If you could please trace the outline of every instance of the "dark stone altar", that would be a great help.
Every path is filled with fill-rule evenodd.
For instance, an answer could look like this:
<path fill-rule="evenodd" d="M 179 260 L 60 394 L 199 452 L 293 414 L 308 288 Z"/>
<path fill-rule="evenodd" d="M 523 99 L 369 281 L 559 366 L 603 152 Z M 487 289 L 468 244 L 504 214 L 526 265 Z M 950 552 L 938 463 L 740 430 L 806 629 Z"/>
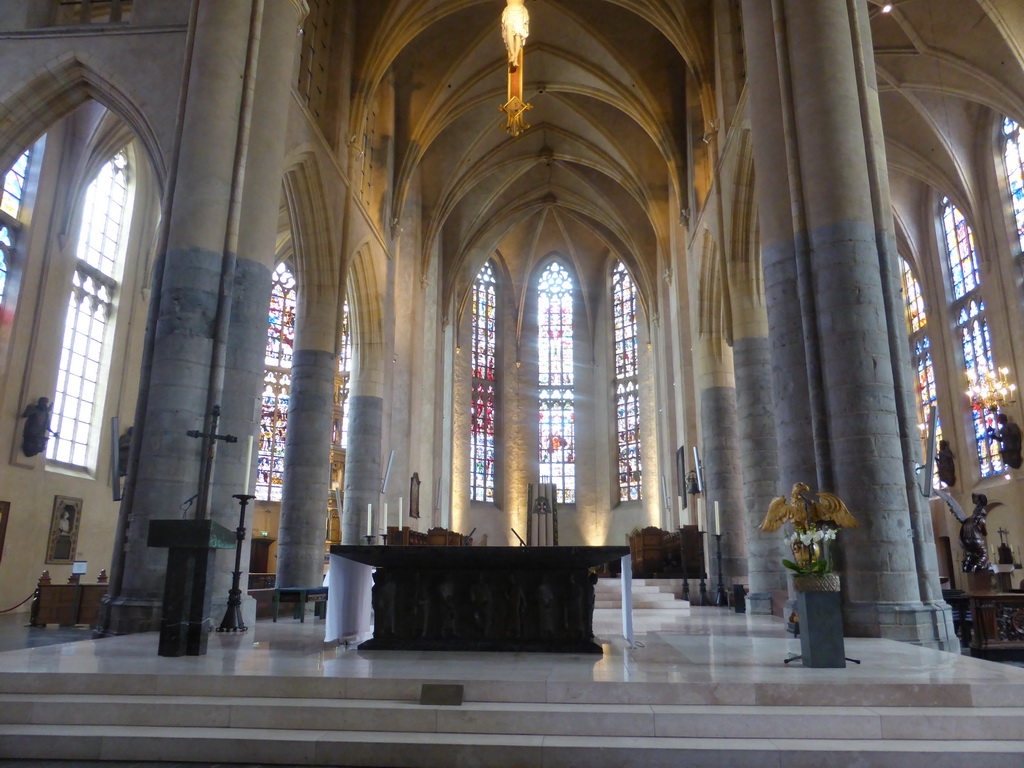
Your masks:
<path fill-rule="evenodd" d="M 369 650 L 443 650 L 602 653 L 601 647 L 593 642 L 592 620 L 596 577 L 589 569 L 629 554 L 628 547 L 569 547 L 331 546 L 331 553 L 376 568 L 372 593 L 375 636 L 358 647 Z"/>

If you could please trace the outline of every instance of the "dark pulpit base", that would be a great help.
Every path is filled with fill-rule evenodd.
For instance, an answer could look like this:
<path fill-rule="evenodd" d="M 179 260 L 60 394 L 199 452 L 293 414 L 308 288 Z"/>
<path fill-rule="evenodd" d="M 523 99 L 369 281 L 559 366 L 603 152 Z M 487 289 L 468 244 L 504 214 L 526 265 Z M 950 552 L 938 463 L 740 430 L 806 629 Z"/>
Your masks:
<path fill-rule="evenodd" d="M 154 520 L 149 523 L 148 546 L 168 548 L 168 564 L 166 573 L 158 651 L 158 655 L 172 657 L 205 655 L 213 622 L 207 585 L 211 581 L 214 557 L 212 550 L 234 548 L 235 534 L 217 523 L 209 520 Z"/>
<path fill-rule="evenodd" d="M 592 620 L 596 577 L 588 569 L 628 554 L 627 547 L 341 547 L 332 547 L 332 553 L 375 567 L 373 590 L 374 637 L 358 646 L 362 650 L 540 652 L 602 654 L 602 647 L 593 641 Z"/>

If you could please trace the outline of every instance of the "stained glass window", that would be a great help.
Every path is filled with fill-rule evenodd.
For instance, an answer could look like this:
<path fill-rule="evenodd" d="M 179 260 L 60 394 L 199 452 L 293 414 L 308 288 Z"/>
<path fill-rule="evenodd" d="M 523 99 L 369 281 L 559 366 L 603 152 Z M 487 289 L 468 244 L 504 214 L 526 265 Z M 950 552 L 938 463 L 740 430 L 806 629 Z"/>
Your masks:
<path fill-rule="evenodd" d="M 930 348 L 930 341 L 925 332 L 927 320 L 921 287 L 908 261 L 900 259 L 906 314 L 914 363 L 917 373 L 916 389 L 918 412 L 918 423 L 923 440 L 927 440 L 927 427 L 932 409 L 937 407 L 936 397 L 935 374 Z M 936 445 L 941 436 L 941 423 L 937 418 L 935 434 L 932 438 Z M 933 484 L 938 485 L 937 467 L 933 476 Z M 927 453 L 927 444 L 923 450 Z"/>
<path fill-rule="evenodd" d="M 641 499 L 641 484 L 642 474 L 640 432 L 640 413 L 638 387 L 637 341 L 638 337 L 636 317 L 637 302 L 635 285 L 623 262 L 618 262 L 612 273 L 612 291 L 616 418 L 620 501 L 636 501 Z"/>
<path fill-rule="evenodd" d="M 0 199 L 0 211 L 14 219 L 18 219 L 22 200 L 29 161 L 30 150 L 26 150 L 15 162 L 5 175 L 4 179 L 2 199 Z"/>
<path fill-rule="evenodd" d="M 79 466 L 88 466 L 89 449 L 102 406 L 102 378 L 107 356 L 104 349 L 115 295 L 120 276 L 128 199 L 128 164 L 126 152 L 122 151 L 104 165 L 87 189 L 77 247 L 77 264 L 73 276 L 60 357 L 51 425 L 56 433 L 47 444 L 46 459 Z"/>
<path fill-rule="evenodd" d="M 1005 118 L 1003 125 L 1003 134 L 1005 138 L 1004 151 L 1004 159 L 1011 202 L 1020 251 L 1024 254 L 1024 138 L 1019 124 L 1009 118 Z"/>
<path fill-rule="evenodd" d="M 960 212 L 948 199 L 943 198 L 942 218 L 948 253 L 948 262 L 955 300 L 954 311 L 961 338 L 965 369 L 968 381 L 974 383 L 995 369 L 989 328 L 985 316 L 985 306 L 980 294 L 980 278 L 974 246 L 973 232 Z M 987 477 L 1001 472 L 1003 467 L 998 444 L 987 437 L 988 428 L 995 426 L 995 414 L 975 409 L 972 413 L 981 477 Z"/>
<path fill-rule="evenodd" d="M 19 220 L 30 153 L 27 149 L 15 162 L 5 175 L 0 203 L 0 304 L 3 300 L 10 262 L 19 226 Z"/>
<path fill-rule="evenodd" d="M 343 303 L 341 340 L 338 361 L 338 369 L 335 379 L 335 416 L 332 428 L 332 444 L 345 449 L 347 442 L 349 404 L 348 400 L 350 379 L 352 367 L 352 350 L 351 323 L 348 300 Z"/>
<path fill-rule="evenodd" d="M 568 271 L 556 262 L 552 262 L 544 271 L 538 284 L 539 414 L 539 459 L 541 483 L 554 483 L 557 488 L 557 500 L 563 503 L 575 503 L 574 428 L 573 283 Z"/>
<path fill-rule="evenodd" d="M 471 354 L 472 386 L 470 448 L 470 494 L 473 501 L 494 501 L 496 404 L 495 400 L 496 370 L 496 283 L 493 264 L 488 262 L 481 269 L 473 286 L 472 301 L 472 350 Z"/>
<path fill-rule="evenodd" d="M 265 365 L 286 368 L 291 368 L 294 338 L 294 323 L 296 299 L 295 281 L 286 264 L 282 263 L 274 271 L 269 316 L 269 325 L 265 361 Z"/>
<path fill-rule="evenodd" d="M 927 318 L 920 284 L 914 275 L 908 262 L 900 258 L 908 323 L 911 333 L 915 333 L 923 329 L 927 322 Z"/>
<path fill-rule="evenodd" d="M 974 244 L 973 232 L 957 207 L 944 197 L 942 219 L 946 240 L 952 287 L 955 301 L 961 299 L 980 286 L 980 277 Z"/>
<path fill-rule="evenodd" d="M 284 460 L 290 387 L 290 371 L 292 363 L 296 298 L 295 280 L 287 265 L 283 263 L 276 268 L 273 276 L 265 358 L 265 376 L 261 407 L 260 432 L 255 493 L 258 500 L 280 501 L 282 496 Z"/>

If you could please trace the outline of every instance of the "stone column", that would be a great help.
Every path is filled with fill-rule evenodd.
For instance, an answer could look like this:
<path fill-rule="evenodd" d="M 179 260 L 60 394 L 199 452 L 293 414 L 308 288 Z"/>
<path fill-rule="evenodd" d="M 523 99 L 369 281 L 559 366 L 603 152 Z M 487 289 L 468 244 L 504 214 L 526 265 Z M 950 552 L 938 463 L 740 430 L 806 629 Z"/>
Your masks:
<path fill-rule="evenodd" d="M 166 247 L 154 272 L 153 301 L 143 377 L 149 386 L 141 391 L 136 423 L 137 459 L 121 512 L 127 526 L 119 576 L 113 580 L 105 631 L 116 634 L 158 629 L 166 559 L 162 553 L 148 549 L 146 542 L 150 520 L 182 517 L 182 506 L 197 493 L 202 451 L 201 441 L 186 437 L 186 430 L 202 428 L 207 414 L 215 331 L 231 201 L 253 4 L 246 0 L 199 4 L 192 57 L 187 64 L 192 72 L 182 122 L 174 194 L 162 237 Z"/>
<path fill-rule="evenodd" d="M 350 309 L 352 316 L 352 330 L 353 368 L 350 380 L 349 411 L 342 523 L 342 544 L 362 544 L 367 530 L 367 508 L 372 504 L 376 519 L 381 520 L 380 487 L 383 471 L 381 464 L 383 417 L 384 367 L 384 348 L 382 327 L 380 322 L 381 302 L 373 275 L 372 256 L 364 251 L 357 258 L 350 275 L 356 298 Z M 427 499 L 421 498 L 421 509 L 431 502 Z"/>
<path fill-rule="evenodd" d="M 739 441 L 739 460 L 742 470 L 745 509 L 748 576 L 749 580 L 748 611 L 753 614 L 771 614 L 771 591 L 787 589 L 786 572 L 780 561 L 788 554 L 782 538 L 778 533 L 766 534 L 758 529 L 772 499 L 780 493 L 778 486 L 778 462 L 771 380 L 771 359 L 767 334 L 767 316 L 763 302 L 733 291 L 732 298 L 734 341 L 733 345 Z"/>
<path fill-rule="evenodd" d="M 797 291 L 797 264 L 795 258 L 795 237 L 790 203 L 791 195 L 778 73 L 778 62 L 772 30 L 772 4 L 763 0 L 743 0 L 743 13 L 748 69 L 750 108 L 765 297 L 770 332 L 768 338 L 771 361 L 779 482 L 787 488 L 798 480 L 810 484 L 818 478 L 812 436 L 808 376 L 808 365 L 804 342 L 802 300 Z"/>
<path fill-rule="evenodd" d="M 296 32 L 306 11 L 305 0 L 265 3 L 249 145 L 259 149 L 247 154 L 244 190 L 238 236 L 238 249 L 223 394 L 222 431 L 239 436 L 239 445 L 219 453 L 215 487 L 215 519 L 232 530 L 238 525 L 238 505 L 232 494 L 250 493 L 255 481 L 255 465 L 258 453 L 260 406 L 267 338 L 267 312 L 272 282 L 288 114 L 287 108 L 294 76 Z M 234 551 L 218 551 L 213 590 L 214 616 L 222 615 L 234 565 Z M 247 537 L 242 549 L 243 595 L 253 527 L 251 521 L 257 506 L 250 501 L 246 523 Z M 255 620 L 255 601 L 243 596 L 243 614 L 249 627 Z M 251 454 L 247 449 L 250 437 L 253 441 Z M 244 466 L 247 454 L 251 465 Z"/>
<path fill-rule="evenodd" d="M 316 275 L 309 275 L 297 285 L 296 340 L 293 356 L 284 467 L 284 482 L 281 509 L 277 586 L 292 587 L 318 586 L 323 582 L 325 537 L 330 469 L 330 454 L 334 385 L 337 360 L 334 349 L 337 291 L 334 285 L 326 284 L 321 290 L 316 284 Z M 351 471 L 351 462 L 347 462 L 346 479 Z M 350 409 L 350 430 L 353 422 Z"/>
<path fill-rule="evenodd" d="M 877 94 L 859 95 L 853 34 L 867 8 L 862 0 L 823 0 L 814 3 L 744 0 L 745 28 L 751 60 L 752 114 L 761 220 L 766 230 L 765 267 L 769 315 L 783 308 L 786 317 L 770 323 L 775 369 L 798 379 L 793 356 L 777 353 L 775 338 L 800 338 L 806 361 L 810 430 L 803 440 L 813 440 L 818 487 L 836 492 L 860 521 L 860 527 L 840 533 L 837 558 L 843 574 L 844 617 L 848 634 L 935 643 L 941 638 L 921 615 L 932 611 L 921 604 L 908 507 L 908 490 L 897 410 L 898 397 L 886 307 L 893 281 L 884 279 L 872 200 L 881 187 L 870 183 L 865 110 L 877 110 Z M 792 468 L 795 432 L 779 419 L 780 466 Z M 787 260 L 794 262 L 796 295 L 776 280 Z M 789 191 L 790 211 L 781 211 L 775 203 L 781 188 Z M 782 412 L 788 392 L 776 391 L 776 407 Z M 760 163 L 772 154 L 786 158 L 785 173 L 780 162 Z M 892 206 L 887 196 L 876 207 L 885 211 Z M 782 133 L 770 124 L 781 118 Z"/>
<path fill-rule="evenodd" d="M 709 533 L 715 530 L 714 502 L 719 502 L 723 536 L 721 540 L 723 581 L 727 592 L 734 581 L 744 581 L 747 574 L 745 520 L 740 465 L 735 383 L 732 367 L 732 355 L 724 340 L 712 337 L 700 339 L 696 345 L 701 385 L 698 395 L 701 409 L 702 459 L 705 485 L 704 496 L 709 534 L 707 540 L 707 570 L 709 578 L 709 594 L 712 589 L 711 584 L 717 585 L 716 539 Z"/>
<path fill-rule="evenodd" d="M 273 237 L 244 237 L 263 221 L 276 222 L 282 158 L 285 110 L 299 3 L 268 4 L 246 0 L 198 3 L 176 164 L 160 242 L 165 246 L 154 272 L 154 293 L 136 424 L 132 482 L 121 512 L 127 529 L 119 576 L 109 601 L 104 631 L 115 635 L 158 627 L 165 563 L 163 555 L 145 546 L 150 520 L 182 517 L 181 504 L 198 490 L 201 444 L 184 433 L 202 427 L 209 408 L 210 388 L 224 382 L 218 397 L 224 414 L 218 432 L 238 435 L 240 444 L 219 447 L 209 516 L 232 530 L 238 525 L 238 505 L 230 495 L 244 490 L 246 441 L 253 427 L 262 369 Z M 230 583 L 234 553 L 218 553 L 209 595 L 214 596 L 212 614 L 222 613 Z M 260 148 L 259 160 L 248 164 L 250 139 Z M 218 312 L 225 317 L 218 332 Z"/>

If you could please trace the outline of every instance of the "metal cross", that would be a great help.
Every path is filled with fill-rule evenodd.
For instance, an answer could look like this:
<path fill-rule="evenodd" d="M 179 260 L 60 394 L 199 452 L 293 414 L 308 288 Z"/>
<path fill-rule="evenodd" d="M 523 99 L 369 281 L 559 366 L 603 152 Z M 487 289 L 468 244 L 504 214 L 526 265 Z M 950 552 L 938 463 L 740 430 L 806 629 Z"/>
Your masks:
<path fill-rule="evenodd" d="M 200 473 L 199 490 L 198 494 L 199 500 L 196 511 L 195 520 L 207 520 L 211 497 L 213 468 L 216 456 L 216 446 L 218 439 L 228 443 L 237 443 L 237 436 L 224 434 L 217 434 L 217 427 L 221 413 L 219 405 L 214 405 L 212 409 L 207 433 L 196 430 L 186 431 L 187 437 L 204 439 L 204 455 Z"/>

